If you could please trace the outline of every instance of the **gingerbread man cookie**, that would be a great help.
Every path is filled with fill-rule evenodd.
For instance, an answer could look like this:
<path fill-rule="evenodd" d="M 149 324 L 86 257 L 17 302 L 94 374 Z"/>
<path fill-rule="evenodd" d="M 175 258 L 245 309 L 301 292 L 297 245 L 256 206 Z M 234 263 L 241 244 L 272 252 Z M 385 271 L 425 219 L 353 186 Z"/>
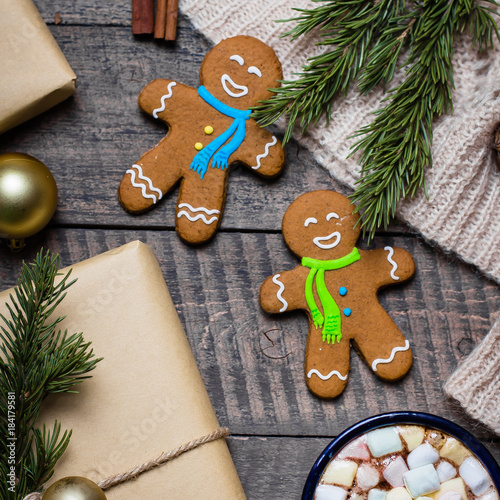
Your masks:
<path fill-rule="evenodd" d="M 278 273 L 264 280 L 260 292 L 260 304 L 268 313 L 278 313 L 299 309 L 305 310 L 309 317 L 309 329 L 305 358 L 305 377 L 308 388 L 319 397 L 332 398 L 341 394 L 347 382 L 350 365 L 350 344 L 352 344 L 374 373 L 384 380 L 396 380 L 405 375 L 411 367 L 412 355 L 409 343 L 377 300 L 377 292 L 381 287 L 404 282 L 415 273 L 413 257 L 404 249 L 387 246 L 376 250 L 358 250 L 355 245 L 359 236 L 358 214 L 352 214 L 353 206 L 345 196 L 331 191 L 314 191 L 301 196 L 290 205 L 283 218 L 282 228 L 284 240 L 292 252 L 301 259 L 301 265 L 291 270 Z"/>
<path fill-rule="evenodd" d="M 119 188 L 119 200 L 125 209 L 133 213 L 141 213 L 153 207 L 180 181 L 180 187 L 176 212 L 176 229 L 179 236 L 188 243 L 199 244 L 212 238 L 220 224 L 225 202 L 229 166 L 239 162 L 262 177 L 274 177 L 281 172 L 285 162 L 285 155 L 279 140 L 252 120 L 250 108 L 271 96 L 270 88 L 277 87 L 282 76 L 281 64 L 273 50 L 261 41 L 247 36 L 238 36 L 221 42 L 206 55 L 200 70 L 201 86 L 197 89 L 172 80 L 158 79 L 148 84 L 139 94 L 139 106 L 147 113 L 167 124 L 169 128 L 168 134 L 154 148 L 147 152 L 125 173 Z"/>

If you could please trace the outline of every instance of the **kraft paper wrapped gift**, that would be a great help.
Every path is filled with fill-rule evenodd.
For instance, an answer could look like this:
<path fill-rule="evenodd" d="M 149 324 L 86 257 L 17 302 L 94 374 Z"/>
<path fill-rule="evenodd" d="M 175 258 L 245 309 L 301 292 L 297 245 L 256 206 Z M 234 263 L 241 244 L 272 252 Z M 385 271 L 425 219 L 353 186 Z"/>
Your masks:
<path fill-rule="evenodd" d="M 0 134 L 45 111 L 74 94 L 76 77 L 45 23 L 31 0 L 0 0 Z"/>
<path fill-rule="evenodd" d="M 200 438 L 218 429 L 219 425 L 193 356 L 190 346 L 171 299 L 160 268 L 151 248 L 141 242 L 133 242 L 73 266 L 72 277 L 78 278 L 59 307 L 57 314 L 68 316 L 61 324 L 62 329 L 68 328 L 70 333 L 83 332 L 86 341 L 91 341 L 96 356 L 104 358 L 91 373 L 92 377 L 75 387 L 80 393 L 55 395 L 47 398 L 40 420 L 52 428 L 55 419 L 61 422 L 63 428 L 71 428 L 73 432 L 69 446 L 57 465 L 55 475 L 48 484 L 62 477 L 73 475 L 85 476 L 96 482 L 118 473 L 124 472 L 192 440 Z M 203 445 L 141 475 L 135 479 L 106 490 L 107 500 L 191 500 L 242 500 L 246 498 L 224 438 Z M 6 313 L 5 303 L 11 290 L 0 293 L 0 312 Z"/>

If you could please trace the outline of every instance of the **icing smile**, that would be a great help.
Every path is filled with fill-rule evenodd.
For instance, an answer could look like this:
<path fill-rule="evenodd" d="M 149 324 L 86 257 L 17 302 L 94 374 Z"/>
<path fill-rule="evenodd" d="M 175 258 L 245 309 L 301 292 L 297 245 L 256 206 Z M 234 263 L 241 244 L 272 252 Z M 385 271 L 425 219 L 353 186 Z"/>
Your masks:
<path fill-rule="evenodd" d="M 341 239 L 341 234 L 337 231 L 336 231 L 327 236 L 321 236 L 313 238 L 313 243 L 317 246 L 322 249 L 330 249 L 336 247 L 339 243 Z M 335 239 L 329 243 L 322 243 L 327 242 L 333 239 L 334 237 Z"/>
<path fill-rule="evenodd" d="M 248 94 L 248 87 L 244 86 L 245 85 L 240 85 L 234 82 L 229 75 L 223 74 L 221 78 L 221 83 L 225 92 L 232 97 L 236 97 L 236 98 L 244 96 Z"/>

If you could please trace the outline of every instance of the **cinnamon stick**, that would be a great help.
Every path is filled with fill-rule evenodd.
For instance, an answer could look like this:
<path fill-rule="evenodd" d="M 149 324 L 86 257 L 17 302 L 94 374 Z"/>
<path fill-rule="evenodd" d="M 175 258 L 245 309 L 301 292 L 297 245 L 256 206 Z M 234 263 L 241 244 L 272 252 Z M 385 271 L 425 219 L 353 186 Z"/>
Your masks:
<path fill-rule="evenodd" d="M 154 39 L 162 39 L 165 37 L 165 33 L 167 20 L 167 0 L 158 0 L 157 7 L 155 24 L 154 33 Z"/>
<path fill-rule="evenodd" d="M 177 27 L 178 7 L 178 0 L 168 0 L 167 7 L 166 25 L 165 40 L 170 41 L 174 41 L 176 38 Z"/>
<path fill-rule="evenodd" d="M 152 34 L 154 31 L 154 0 L 132 0 L 132 28 L 133 34 Z"/>

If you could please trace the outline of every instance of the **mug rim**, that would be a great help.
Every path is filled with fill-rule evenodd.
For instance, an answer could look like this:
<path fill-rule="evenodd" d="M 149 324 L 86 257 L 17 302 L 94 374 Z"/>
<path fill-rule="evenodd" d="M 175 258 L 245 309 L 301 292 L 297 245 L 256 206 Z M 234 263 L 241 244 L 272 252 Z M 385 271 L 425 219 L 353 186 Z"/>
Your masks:
<path fill-rule="evenodd" d="M 351 426 L 329 443 L 319 456 L 313 465 L 305 483 L 302 495 L 302 500 L 313 500 L 315 491 L 323 472 L 333 456 L 339 452 L 346 444 L 362 434 L 380 427 L 399 424 L 419 424 L 441 430 L 461 441 L 480 461 L 487 470 L 498 493 L 500 494 L 500 467 L 493 456 L 481 442 L 468 431 L 459 425 L 443 417 L 423 412 L 401 411 L 395 411 L 371 416 Z"/>

